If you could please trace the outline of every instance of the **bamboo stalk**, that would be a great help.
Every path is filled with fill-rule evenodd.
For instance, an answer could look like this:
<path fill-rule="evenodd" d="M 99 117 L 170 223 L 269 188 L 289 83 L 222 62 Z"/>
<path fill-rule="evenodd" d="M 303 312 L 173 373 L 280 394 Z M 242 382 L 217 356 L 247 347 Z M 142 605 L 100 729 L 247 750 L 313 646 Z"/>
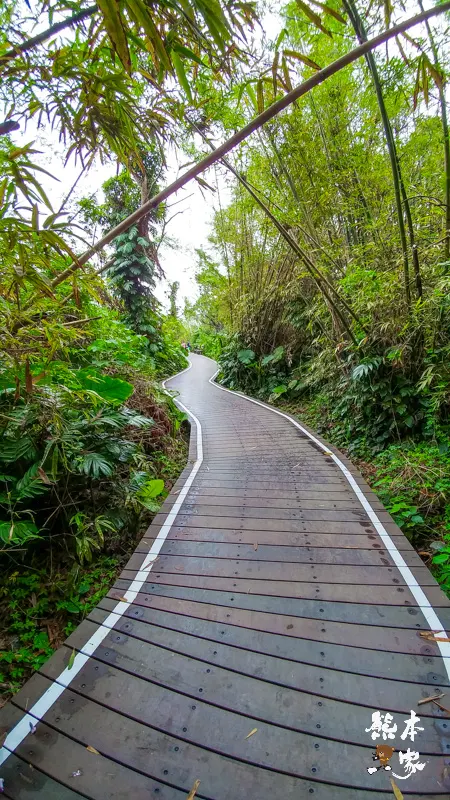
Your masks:
<path fill-rule="evenodd" d="M 408 248 L 403 210 L 405 208 L 414 268 L 418 298 L 422 297 L 422 287 L 417 247 L 415 243 L 413 223 L 408 199 L 402 177 L 394 136 L 384 100 L 381 84 L 375 59 L 373 53 L 369 51 L 365 55 L 366 60 L 373 82 L 384 129 L 392 173 L 398 224 L 401 242 L 406 303 L 409 310 L 411 306 L 411 293 L 409 269 Z M 354 0 L 343 0 L 344 6 L 360 43 L 368 40 L 365 29 Z"/>
<path fill-rule="evenodd" d="M 21 55 L 29 51 L 71 25 L 93 15 L 98 9 L 98 5 L 93 5 L 53 25 L 44 31 L 20 44 L 14 46 L 0 57 L 0 66 L 5 62 L 7 63 Z"/>

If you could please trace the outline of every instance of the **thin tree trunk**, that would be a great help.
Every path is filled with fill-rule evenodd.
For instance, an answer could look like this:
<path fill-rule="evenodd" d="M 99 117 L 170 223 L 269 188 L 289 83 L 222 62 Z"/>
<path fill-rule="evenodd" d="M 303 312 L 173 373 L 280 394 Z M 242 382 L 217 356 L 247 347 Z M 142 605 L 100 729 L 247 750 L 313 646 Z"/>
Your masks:
<path fill-rule="evenodd" d="M 311 276 L 320 290 L 328 299 L 333 309 L 339 316 L 346 330 L 354 344 L 358 344 L 342 313 L 323 288 L 322 282 L 328 287 L 355 321 L 366 332 L 359 318 L 333 285 L 323 274 L 293 238 L 283 225 L 274 215 L 244 178 L 233 166 L 226 157 L 221 159 L 224 166 L 236 177 L 239 182 L 249 193 L 279 231 L 281 235 L 303 262 Z M 214 149 L 213 143 L 208 139 L 204 133 L 197 129 L 203 139 L 208 146 Z"/>
<path fill-rule="evenodd" d="M 401 183 L 397 151 L 390 122 L 385 104 L 377 67 L 373 54 L 368 51 L 365 56 L 373 82 L 382 119 L 391 166 L 399 231 L 401 241 L 406 303 L 409 310 L 411 306 L 411 296 L 407 239 L 403 213 Z M 360 43 L 367 41 L 365 29 L 353 0 L 343 0 L 344 4 L 357 37 Z M 414 239 L 414 233 L 410 230 L 410 244 Z M 406 204 L 409 204 L 406 197 Z"/>
<path fill-rule="evenodd" d="M 336 296 L 357 322 L 361 324 L 353 311 L 338 293 L 334 286 L 328 281 L 291 236 L 263 202 L 245 181 L 245 179 L 236 172 L 229 162 L 224 160 L 224 162 L 231 170 L 257 203 L 261 207 L 277 228 L 283 237 L 291 247 L 304 264 L 311 277 L 333 311 L 338 317 L 353 344 L 357 345 L 357 342 L 343 314 L 326 290 L 324 285 L 331 289 Z"/>
<path fill-rule="evenodd" d="M 447 262 L 450 258 L 450 146 L 449 129 L 445 90 L 445 80 L 437 83 L 444 139 L 445 188 L 445 226 L 444 257 Z M 426 19 L 425 23 L 434 59 L 434 66 L 439 67 L 439 61 L 438 52 L 431 27 Z M 422 0 L 419 0 L 419 6 L 422 12 L 424 11 Z"/>

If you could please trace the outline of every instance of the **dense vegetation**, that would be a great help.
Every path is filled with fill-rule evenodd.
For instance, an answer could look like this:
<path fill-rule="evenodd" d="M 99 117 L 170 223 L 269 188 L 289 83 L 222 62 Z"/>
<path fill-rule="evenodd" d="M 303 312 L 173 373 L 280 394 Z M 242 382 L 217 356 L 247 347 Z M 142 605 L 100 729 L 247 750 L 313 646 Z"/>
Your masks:
<path fill-rule="evenodd" d="M 242 146 L 224 166 L 232 201 L 218 204 L 209 253 L 198 252 L 199 299 L 185 311 L 195 330 L 191 338 L 209 355 L 219 358 L 224 384 L 290 408 L 350 455 L 359 464 L 407 535 L 413 540 L 446 589 L 450 592 L 450 256 L 450 165 L 446 94 L 448 70 L 447 19 L 440 18 L 437 24 L 426 24 L 366 59 L 344 69 L 302 99 Z M 304 77 L 351 49 L 367 33 L 380 29 L 382 13 L 395 16 L 398 10 L 345 0 L 326 8 L 321 19 L 291 2 L 283 11 L 284 29 L 265 54 L 266 75 L 249 77 L 238 93 L 228 94 L 216 116 L 225 134 Z"/>
<path fill-rule="evenodd" d="M 176 289 L 173 285 L 170 314 L 166 317 L 155 297 L 155 286 L 162 273 L 157 252 L 167 229 L 165 205 L 128 228 L 91 262 L 78 254 L 154 195 L 164 176 L 166 142 L 175 141 L 186 101 L 192 100 L 190 85 L 200 68 L 206 77 L 219 67 L 227 77 L 240 57 L 239 43 L 254 16 L 247 3 L 185 2 L 182 7 L 143 1 L 74 3 L 70 0 L 19 4 L 5 0 L 0 9 L 0 94 L 5 115 L 0 122 L 0 328 L 0 553 L 1 571 L 0 686 L 6 695 L 15 690 L 102 596 L 133 549 L 183 465 L 186 455 L 183 417 L 160 387 L 160 380 L 187 364 L 179 343 L 183 329 L 176 317 Z M 74 185 L 66 185 L 64 170 L 58 185 L 25 129 L 29 125 L 45 138 L 47 156 L 55 148 L 79 173 Z M 101 200 L 91 193 L 80 199 L 79 190 L 91 168 L 100 162 L 116 164 L 116 175 L 105 183 Z"/>

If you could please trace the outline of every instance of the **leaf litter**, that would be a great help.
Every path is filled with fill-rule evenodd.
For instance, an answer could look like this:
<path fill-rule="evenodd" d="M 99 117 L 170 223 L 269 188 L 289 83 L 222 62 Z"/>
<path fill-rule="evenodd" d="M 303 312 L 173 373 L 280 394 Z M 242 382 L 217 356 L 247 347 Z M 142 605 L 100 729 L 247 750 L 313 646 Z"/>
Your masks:
<path fill-rule="evenodd" d="M 247 739 L 254 735 L 257 731 L 258 730 L 257 728 L 253 728 L 246 736 L 245 739 Z"/>
<path fill-rule="evenodd" d="M 445 696 L 445 693 L 435 695 L 426 697 L 418 701 L 417 705 L 422 705 L 430 702 L 439 700 L 440 699 Z"/>
<path fill-rule="evenodd" d="M 445 631 L 442 630 L 438 631 L 426 631 L 420 632 L 420 636 L 428 641 L 437 642 L 450 642 L 450 638 L 446 636 L 441 637 L 437 635 L 441 633 L 445 633 Z"/>
<path fill-rule="evenodd" d="M 397 786 L 392 778 L 390 779 L 393 792 L 396 799 L 397 800 L 404 800 L 404 797 L 398 786 Z"/>
<path fill-rule="evenodd" d="M 200 785 L 201 782 L 198 778 L 194 783 L 186 799 L 187 800 L 193 800 Z"/>

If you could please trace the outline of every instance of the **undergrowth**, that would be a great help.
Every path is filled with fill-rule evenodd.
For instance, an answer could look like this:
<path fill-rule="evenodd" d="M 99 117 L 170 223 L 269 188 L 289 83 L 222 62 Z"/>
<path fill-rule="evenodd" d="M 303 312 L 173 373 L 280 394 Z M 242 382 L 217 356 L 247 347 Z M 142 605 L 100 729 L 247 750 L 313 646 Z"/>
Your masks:
<path fill-rule="evenodd" d="M 143 508 L 133 527 L 130 523 L 119 531 L 106 530 L 101 552 L 93 552 L 91 561 L 80 561 L 76 554 L 64 554 L 58 546 L 39 550 L 23 562 L 11 558 L 2 575 L 0 590 L 0 706 L 4 704 L 49 657 L 107 593 L 135 548 L 157 509 L 156 501 L 152 512 Z M 153 455 L 153 470 L 165 484 L 160 501 L 165 497 L 185 465 L 187 457 L 187 434 L 163 442 L 164 448 Z"/>

